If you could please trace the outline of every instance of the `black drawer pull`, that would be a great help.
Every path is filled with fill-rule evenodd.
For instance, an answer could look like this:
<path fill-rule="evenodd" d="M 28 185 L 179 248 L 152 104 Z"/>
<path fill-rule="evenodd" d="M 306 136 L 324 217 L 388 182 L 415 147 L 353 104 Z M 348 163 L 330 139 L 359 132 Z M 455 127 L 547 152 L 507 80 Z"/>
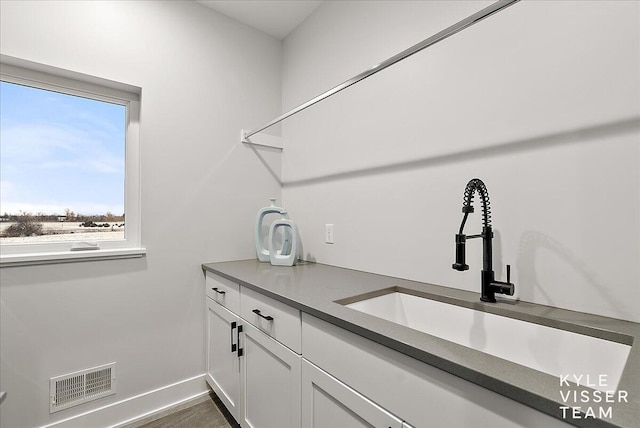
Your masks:
<path fill-rule="evenodd" d="M 259 309 L 254 309 L 252 312 L 256 314 L 262 318 L 268 321 L 272 321 L 275 319 L 271 316 L 267 315 L 268 316 L 263 315 Z"/>
<path fill-rule="evenodd" d="M 226 292 L 218 289 L 218 287 L 213 287 L 212 290 L 219 294 L 223 294 L 222 295 L 226 294 Z"/>
<path fill-rule="evenodd" d="M 237 348 L 237 346 L 234 342 L 233 344 L 234 336 L 234 331 L 237 327 L 237 323 L 235 321 L 231 323 L 231 352 L 236 352 Z"/>

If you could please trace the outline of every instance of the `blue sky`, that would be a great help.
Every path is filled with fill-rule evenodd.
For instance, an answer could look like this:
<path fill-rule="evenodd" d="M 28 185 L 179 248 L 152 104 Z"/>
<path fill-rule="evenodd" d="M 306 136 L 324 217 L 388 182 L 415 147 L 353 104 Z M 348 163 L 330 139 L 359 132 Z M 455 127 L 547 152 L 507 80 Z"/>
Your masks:
<path fill-rule="evenodd" d="M 20 210 L 33 213 L 63 214 L 66 207 L 79 214 L 103 214 L 108 211 L 120 216 L 124 211 L 124 170 L 126 111 L 124 106 L 4 82 L 0 82 L 0 213 L 17 214 Z"/>

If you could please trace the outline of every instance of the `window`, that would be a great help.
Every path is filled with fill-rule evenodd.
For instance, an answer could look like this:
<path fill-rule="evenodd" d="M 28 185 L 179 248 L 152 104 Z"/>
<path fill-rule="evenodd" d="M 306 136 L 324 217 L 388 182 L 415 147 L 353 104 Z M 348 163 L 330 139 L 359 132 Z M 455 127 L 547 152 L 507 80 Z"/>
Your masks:
<path fill-rule="evenodd" d="M 139 144 L 138 140 L 140 89 L 135 87 L 3 56 L 0 63 L 0 265 L 5 266 L 87 259 L 141 256 L 145 251 L 140 246 Z"/>

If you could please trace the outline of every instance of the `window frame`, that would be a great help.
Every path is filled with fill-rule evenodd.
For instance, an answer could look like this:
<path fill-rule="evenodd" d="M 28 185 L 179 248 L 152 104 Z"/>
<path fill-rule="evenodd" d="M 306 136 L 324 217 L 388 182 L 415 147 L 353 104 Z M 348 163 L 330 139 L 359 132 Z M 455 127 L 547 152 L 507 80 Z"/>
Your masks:
<path fill-rule="evenodd" d="M 0 54 L 0 80 L 6 82 L 121 105 L 126 107 L 124 208 L 126 225 L 124 239 L 99 241 L 99 250 L 71 251 L 72 245 L 83 241 L 64 241 L 45 243 L 5 244 L 0 244 L 0 267 L 120 258 L 141 257 L 147 252 L 141 243 L 140 146 L 140 110 L 141 88 L 130 85 L 36 63 Z"/>

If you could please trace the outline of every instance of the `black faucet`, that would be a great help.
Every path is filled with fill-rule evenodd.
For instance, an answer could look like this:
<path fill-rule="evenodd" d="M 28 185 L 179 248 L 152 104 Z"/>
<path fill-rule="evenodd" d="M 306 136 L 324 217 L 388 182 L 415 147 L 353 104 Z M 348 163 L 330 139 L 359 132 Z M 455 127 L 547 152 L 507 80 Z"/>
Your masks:
<path fill-rule="evenodd" d="M 460 271 L 468 270 L 469 266 L 465 262 L 465 244 L 467 239 L 479 238 L 483 238 L 483 269 L 481 273 L 481 300 L 485 302 L 496 302 L 495 293 L 505 294 L 510 296 L 514 294 L 515 286 L 510 280 L 510 265 L 506 265 L 507 271 L 507 282 L 496 281 L 494 272 L 492 266 L 492 242 L 493 234 L 491 224 L 490 204 L 488 192 L 484 183 L 479 179 L 476 178 L 469 181 L 465 189 L 462 211 L 464 215 L 459 232 L 455 237 L 456 245 L 456 262 L 452 265 L 453 269 Z M 477 191 L 480 197 L 482 205 L 483 226 L 481 234 L 465 236 L 463 232 L 464 227 L 469 213 L 473 213 L 474 209 L 472 205 L 474 193 Z"/>

